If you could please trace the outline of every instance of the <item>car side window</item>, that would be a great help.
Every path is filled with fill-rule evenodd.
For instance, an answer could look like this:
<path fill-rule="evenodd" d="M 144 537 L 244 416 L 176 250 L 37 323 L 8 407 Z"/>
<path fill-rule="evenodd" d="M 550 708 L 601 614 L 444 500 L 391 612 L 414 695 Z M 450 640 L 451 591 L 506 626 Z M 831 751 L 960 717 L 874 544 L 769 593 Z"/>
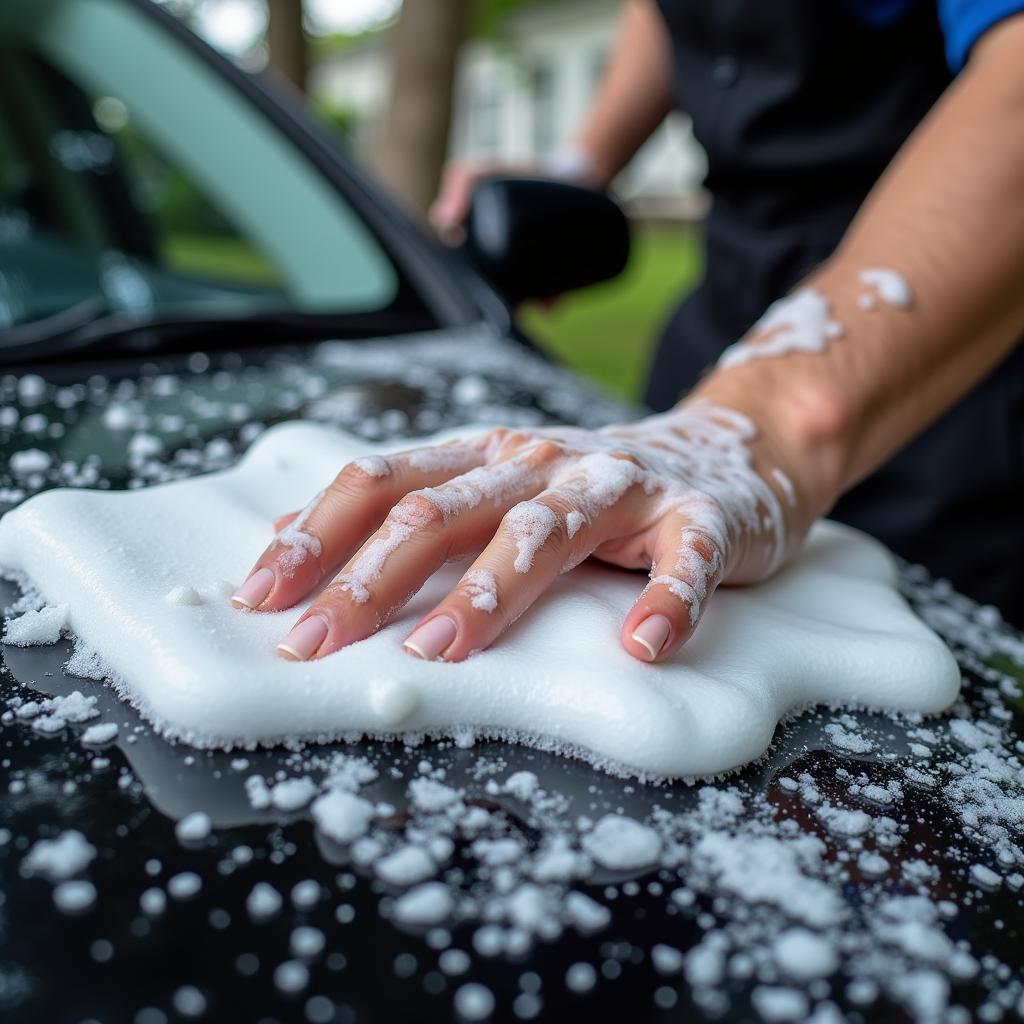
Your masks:
<path fill-rule="evenodd" d="M 209 198 L 182 168 L 166 157 L 132 121 L 124 103 L 114 96 L 101 96 L 94 103 L 94 114 L 107 135 L 117 146 L 121 165 L 130 182 L 134 206 L 146 221 L 161 265 L 171 271 L 200 280 L 206 279 L 225 285 L 282 289 L 284 282 L 278 270 L 259 248 Z"/>
<path fill-rule="evenodd" d="M 0 7 L 0 328 L 65 315 L 69 310 L 140 313 L 152 318 L 258 316 L 265 313 L 372 314 L 409 301 L 390 255 L 364 220 L 288 138 L 199 57 L 134 5 L 90 0 L 6 0 Z"/>

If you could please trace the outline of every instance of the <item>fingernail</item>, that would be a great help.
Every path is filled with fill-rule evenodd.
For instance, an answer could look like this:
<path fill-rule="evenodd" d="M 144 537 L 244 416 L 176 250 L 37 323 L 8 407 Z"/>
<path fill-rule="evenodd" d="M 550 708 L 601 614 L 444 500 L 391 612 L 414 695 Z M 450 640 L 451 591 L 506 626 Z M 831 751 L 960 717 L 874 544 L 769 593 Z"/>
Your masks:
<path fill-rule="evenodd" d="M 453 619 L 442 615 L 433 618 L 419 627 L 408 637 L 403 646 L 416 655 L 425 660 L 435 660 L 450 646 L 456 637 L 457 627 Z"/>
<path fill-rule="evenodd" d="M 277 651 L 287 657 L 297 661 L 306 661 L 320 648 L 326 638 L 328 631 L 328 624 L 325 619 L 318 615 L 314 615 L 298 623 L 277 645 Z"/>
<path fill-rule="evenodd" d="M 666 643 L 671 632 L 671 624 L 665 616 L 658 614 L 650 616 L 641 623 L 632 634 L 632 639 L 643 646 L 649 653 L 651 662 L 655 659 Z"/>
<path fill-rule="evenodd" d="M 254 609 L 264 601 L 273 588 L 275 581 L 275 575 L 272 569 L 264 567 L 256 572 L 236 590 L 231 599 L 232 603 L 241 608 Z"/>

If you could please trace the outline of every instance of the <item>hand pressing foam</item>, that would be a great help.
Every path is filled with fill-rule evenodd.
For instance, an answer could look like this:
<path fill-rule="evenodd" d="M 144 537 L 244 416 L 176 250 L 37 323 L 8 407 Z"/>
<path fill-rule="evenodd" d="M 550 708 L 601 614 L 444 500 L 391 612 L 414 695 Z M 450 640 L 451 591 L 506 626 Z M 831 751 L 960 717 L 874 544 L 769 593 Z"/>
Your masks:
<path fill-rule="evenodd" d="M 199 746 L 250 746 L 288 740 L 402 734 L 498 736 L 587 758 L 603 768 L 648 777 L 710 775 L 736 768 L 764 753 L 779 719 L 806 705 L 824 704 L 937 714 L 955 700 L 960 682 L 956 663 L 939 639 L 917 619 L 897 593 L 895 562 L 879 544 L 853 530 L 826 522 L 817 524 L 797 562 L 757 588 L 719 590 L 691 642 L 665 664 L 653 666 L 630 657 L 618 643 L 621 620 L 645 582 L 642 576 L 587 563 L 565 576 L 491 649 L 460 664 L 416 660 L 401 649 L 401 638 L 461 577 L 457 566 L 440 571 L 392 623 L 374 636 L 316 662 L 290 662 L 275 656 L 274 647 L 302 610 L 260 615 L 232 608 L 227 595 L 272 537 L 275 516 L 302 505 L 350 460 L 390 451 L 319 426 L 292 422 L 267 432 L 235 469 L 133 492 L 62 490 L 40 494 L 0 519 L 0 565 L 34 584 L 50 602 L 67 606 L 67 625 L 83 644 L 99 653 L 117 689 L 166 735 Z"/>

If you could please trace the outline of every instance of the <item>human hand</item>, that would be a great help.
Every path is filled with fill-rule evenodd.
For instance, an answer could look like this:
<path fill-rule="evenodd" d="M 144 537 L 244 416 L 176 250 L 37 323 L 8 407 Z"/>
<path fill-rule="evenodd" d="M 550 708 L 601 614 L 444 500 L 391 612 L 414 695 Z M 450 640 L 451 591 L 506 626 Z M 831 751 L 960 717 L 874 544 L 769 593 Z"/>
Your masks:
<path fill-rule="evenodd" d="M 448 561 L 477 556 L 459 583 L 417 626 L 404 645 L 418 656 L 458 661 L 491 645 L 556 579 L 591 555 L 624 568 L 651 570 L 651 579 L 624 620 L 620 641 L 631 655 L 645 661 L 664 660 L 691 636 L 719 583 L 749 583 L 766 577 L 793 552 L 814 517 L 803 505 L 778 448 L 744 415 L 697 398 L 669 413 L 598 432 L 564 427 L 523 432 L 501 429 L 441 446 L 355 460 L 299 514 L 278 520 L 279 532 L 233 599 L 239 607 L 271 611 L 291 607 L 333 576 L 332 581 L 282 641 L 278 652 L 289 658 L 321 657 L 375 633 Z"/>
<path fill-rule="evenodd" d="M 429 220 L 442 240 L 452 245 L 461 243 L 464 236 L 464 225 L 469 212 L 474 189 L 479 182 L 489 177 L 519 175 L 543 176 L 544 171 L 537 166 L 526 164 L 515 164 L 495 159 L 454 160 L 445 166 L 439 192 L 428 213 Z"/>

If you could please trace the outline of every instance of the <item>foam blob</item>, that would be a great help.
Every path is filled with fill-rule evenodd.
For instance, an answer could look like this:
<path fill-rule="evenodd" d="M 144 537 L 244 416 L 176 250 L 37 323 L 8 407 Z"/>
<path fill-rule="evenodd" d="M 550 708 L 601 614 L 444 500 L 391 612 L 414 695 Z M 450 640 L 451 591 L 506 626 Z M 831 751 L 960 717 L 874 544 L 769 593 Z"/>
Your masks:
<path fill-rule="evenodd" d="M 31 609 L 13 620 L 8 620 L 2 639 L 3 644 L 14 646 L 30 646 L 51 644 L 57 641 L 67 624 L 68 609 L 65 604 L 47 605 L 39 609 Z"/>
<path fill-rule="evenodd" d="M 409 682 L 392 679 L 375 680 L 371 685 L 369 696 L 371 707 L 376 711 L 382 725 L 389 726 L 399 725 L 408 719 L 416 708 L 418 701 L 416 690 Z"/>
<path fill-rule="evenodd" d="M 913 294 L 910 286 L 903 276 L 893 269 L 880 267 L 863 269 L 857 277 L 861 283 L 874 289 L 878 296 L 883 302 L 900 309 L 910 309 L 913 303 Z"/>
<path fill-rule="evenodd" d="M 828 522 L 816 525 L 798 561 L 761 586 L 719 591 L 692 640 L 666 664 L 653 666 L 632 659 L 618 644 L 622 618 L 642 588 L 643 577 L 589 563 L 558 579 L 539 603 L 487 652 L 458 664 L 416 660 L 401 650 L 401 639 L 460 577 L 458 566 L 441 570 L 393 622 L 374 636 L 312 664 L 276 658 L 274 647 L 303 609 L 271 614 L 245 613 L 212 598 L 180 615 L 167 613 L 167 586 L 179 580 L 241 580 L 273 536 L 273 520 L 287 508 L 299 508 L 353 458 L 390 452 L 321 426 L 293 422 L 265 432 L 236 468 L 127 493 L 56 489 L 40 494 L 0 519 L 0 565 L 29 579 L 48 601 L 68 605 L 67 626 L 85 645 L 100 652 L 118 690 L 165 734 L 199 746 L 263 743 L 402 731 L 443 735 L 497 735 L 581 755 L 605 767 L 648 777 L 706 775 L 733 769 L 765 752 L 778 720 L 799 707 L 825 703 L 937 714 L 955 700 L 960 682 L 956 663 L 940 640 L 914 616 L 896 590 L 896 565 L 882 546 L 855 531 Z M 359 808 L 323 805 L 319 814 L 340 832 L 359 831 L 369 819 Z"/>

